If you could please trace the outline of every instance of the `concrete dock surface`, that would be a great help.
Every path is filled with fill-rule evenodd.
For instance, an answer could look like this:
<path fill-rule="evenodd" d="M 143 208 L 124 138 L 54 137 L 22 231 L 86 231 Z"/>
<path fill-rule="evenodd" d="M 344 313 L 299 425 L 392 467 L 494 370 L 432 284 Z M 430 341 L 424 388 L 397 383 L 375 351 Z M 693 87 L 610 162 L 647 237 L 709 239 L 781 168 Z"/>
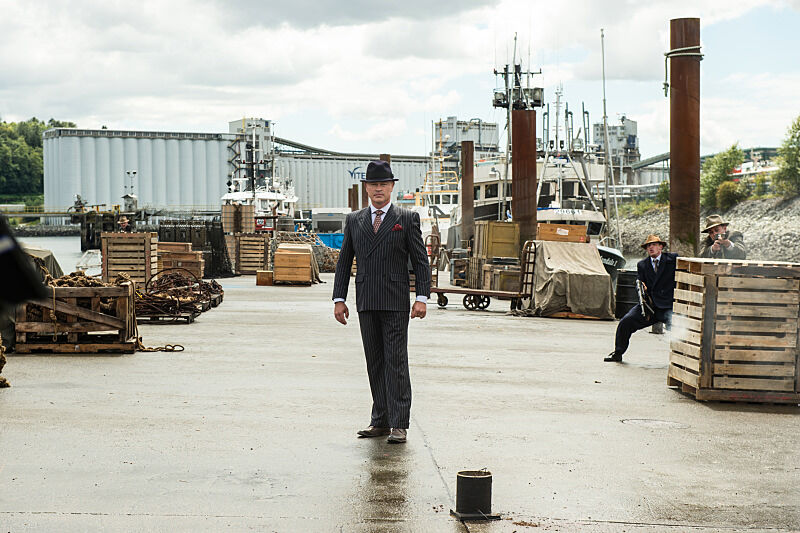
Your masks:
<path fill-rule="evenodd" d="M 13 386 L 0 392 L 0 482 L 0 531 L 61 531 L 498 532 L 575 531 L 600 532 L 767 532 L 800 530 L 800 408 L 793 406 L 699 402 L 666 386 L 668 338 L 643 331 L 635 334 L 623 364 L 601 362 L 612 348 L 616 322 L 507 316 L 508 302 L 493 302 L 487 312 L 466 311 L 455 296 L 445 310 L 429 304 L 427 318 L 411 322 L 409 349 L 413 394 L 412 421 L 406 445 L 388 445 L 383 438 L 357 440 L 355 431 L 369 425 L 370 397 L 352 289 L 350 293 L 351 322 L 343 327 L 332 318 L 332 275 L 324 274 L 325 283 L 308 287 L 256 287 L 253 276 L 222 280 L 226 301 L 189 324 L 139 326 L 146 345 L 183 344 L 186 352 L 88 356 L 10 355 L 4 374 Z M 501 513 L 500 521 L 461 523 L 448 514 L 455 506 L 456 472 L 486 468 L 493 473 L 493 512 Z"/>

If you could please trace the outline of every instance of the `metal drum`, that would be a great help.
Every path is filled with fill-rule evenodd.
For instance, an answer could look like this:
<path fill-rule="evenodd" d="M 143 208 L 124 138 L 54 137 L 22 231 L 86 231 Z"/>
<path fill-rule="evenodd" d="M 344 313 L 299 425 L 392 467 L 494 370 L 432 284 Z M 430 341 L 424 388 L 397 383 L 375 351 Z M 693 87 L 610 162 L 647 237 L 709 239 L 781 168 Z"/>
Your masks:
<path fill-rule="evenodd" d="M 635 282 L 637 278 L 637 271 L 633 270 L 620 270 L 618 273 L 616 293 L 616 305 L 615 314 L 616 318 L 621 318 L 633 307 L 638 304 L 638 297 Z"/>

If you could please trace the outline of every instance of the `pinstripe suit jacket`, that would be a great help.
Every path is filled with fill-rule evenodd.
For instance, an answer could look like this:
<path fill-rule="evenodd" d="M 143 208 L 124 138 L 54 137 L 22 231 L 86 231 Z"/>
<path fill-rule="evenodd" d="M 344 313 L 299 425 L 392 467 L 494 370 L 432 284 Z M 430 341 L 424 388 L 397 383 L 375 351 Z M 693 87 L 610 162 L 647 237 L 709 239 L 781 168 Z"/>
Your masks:
<path fill-rule="evenodd" d="M 377 234 L 373 233 L 370 207 L 347 214 L 343 242 L 335 274 L 333 297 L 346 299 L 347 295 L 353 258 L 357 260 L 356 289 L 357 311 L 409 311 L 410 305 L 408 265 L 410 259 L 416 279 L 416 294 L 430 296 L 431 271 L 421 233 L 419 214 L 392 204 L 390 210 L 385 214 Z M 397 231 L 392 230 L 398 224 L 403 228 Z"/>

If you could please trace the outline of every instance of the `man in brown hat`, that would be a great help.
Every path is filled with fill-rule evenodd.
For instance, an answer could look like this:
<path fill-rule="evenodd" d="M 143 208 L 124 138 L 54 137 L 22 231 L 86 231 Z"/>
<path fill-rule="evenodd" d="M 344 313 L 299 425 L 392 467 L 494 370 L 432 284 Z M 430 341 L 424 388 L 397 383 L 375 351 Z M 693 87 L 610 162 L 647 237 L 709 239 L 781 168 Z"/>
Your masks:
<path fill-rule="evenodd" d="M 728 222 L 724 221 L 720 215 L 713 214 L 706 217 L 705 222 L 705 228 L 701 231 L 708 234 L 703 242 L 699 257 L 706 258 L 737 259 L 746 259 L 747 251 L 743 241 L 743 233 L 736 231 L 728 232 Z"/>
<path fill-rule="evenodd" d="M 652 233 L 641 246 L 647 251 L 648 257 L 638 262 L 637 267 L 637 279 L 645 285 L 647 298 L 652 304 L 652 312 L 644 312 L 640 303 L 633 307 L 620 321 L 616 330 L 615 349 L 603 361 L 608 362 L 622 362 L 622 356 L 628 347 L 631 335 L 636 331 L 651 326 L 657 322 L 664 322 L 669 325 L 671 320 L 677 253 L 664 252 L 665 242 Z"/>

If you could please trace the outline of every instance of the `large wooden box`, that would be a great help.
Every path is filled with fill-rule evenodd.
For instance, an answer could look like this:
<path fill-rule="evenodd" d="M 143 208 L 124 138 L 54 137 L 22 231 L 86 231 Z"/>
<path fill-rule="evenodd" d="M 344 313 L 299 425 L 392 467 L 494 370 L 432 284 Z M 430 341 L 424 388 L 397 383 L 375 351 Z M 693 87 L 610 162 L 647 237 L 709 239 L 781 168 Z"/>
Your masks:
<path fill-rule="evenodd" d="M 16 353 L 42 352 L 57 353 L 94 353 L 102 351 L 133 353 L 136 349 L 136 321 L 134 305 L 134 283 L 124 283 L 118 286 L 106 287 L 47 287 L 49 297 L 43 300 L 21 304 L 17 309 L 15 329 L 16 333 Z M 55 311 L 55 322 L 51 316 L 51 311 Z"/>
<path fill-rule="evenodd" d="M 583 243 L 588 242 L 587 231 L 587 226 L 583 225 L 557 224 L 538 223 L 537 230 L 537 240 L 565 242 L 570 242 Z"/>
<path fill-rule="evenodd" d="M 719 400 L 800 404 L 800 361 L 798 349 L 798 326 L 800 322 L 800 264 L 787 263 L 678 258 L 677 269 L 668 386 L 679 386 L 699 400 Z"/>
<path fill-rule="evenodd" d="M 515 222 L 489 221 L 476 221 L 475 226 L 474 248 L 473 256 L 489 260 L 495 257 L 519 257 L 520 253 L 519 240 L 520 234 L 519 223 Z"/>
<path fill-rule="evenodd" d="M 206 261 L 204 259 L 204 252 L 200 251 L 192 251 L 192 244 L 181 242 L 158 242 L 158 271 L 173 269 L 178 269 L 187 271 L 193 276 L 198 279 L 203 279 Z"/>
<path fill-rule="evenodd" d="M 278 282 L 305 283 L 311 284 L 313 280 L 312 273 L 312 255 L 313 253 L 311 245 L 285 244 L 281 244 L 276 251 L 273 260 L 273 281 Z"/>
<path fill-rule="evenodd" d="M 158 271 L 157 247 L 158 239 L 157 233 L 144 232 L 142 233 L 102 233 L 101 238 L 102 262 L 102 278 L 104 282 L 111 282 L 115 280 L 118 274 L 125 274 L 134 281 L 142 285 L 148 282 Z"/>

